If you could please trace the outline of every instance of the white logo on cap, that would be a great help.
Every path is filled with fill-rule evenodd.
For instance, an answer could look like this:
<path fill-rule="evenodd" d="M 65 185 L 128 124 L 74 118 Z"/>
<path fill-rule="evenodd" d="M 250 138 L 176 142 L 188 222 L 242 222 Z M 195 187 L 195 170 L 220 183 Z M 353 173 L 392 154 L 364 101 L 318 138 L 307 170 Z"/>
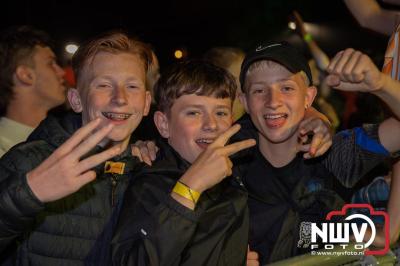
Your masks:
<path fill-rule="evenodd" d="M 280 46 L 281 44 L 279 43 L 275 43 L 277 44 L 272 44 L 267 46 L 263 46 L 261 45 L 257 47 L 255 51 L 258 52 L 266 49 L 272 47 L 276 46 Z"/>

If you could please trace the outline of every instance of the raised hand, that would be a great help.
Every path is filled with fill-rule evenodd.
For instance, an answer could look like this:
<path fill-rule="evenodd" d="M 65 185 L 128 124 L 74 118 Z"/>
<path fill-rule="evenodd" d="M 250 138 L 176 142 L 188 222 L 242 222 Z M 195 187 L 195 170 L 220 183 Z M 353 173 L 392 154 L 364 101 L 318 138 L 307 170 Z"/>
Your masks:
<path fill-rule="evenodd" d="M 74 134 L 62 145 L 57 149 L 44 161 L 38 167 L 27 173 L 27 182 L 32 191 L 39 200 L 43 202 L 49 202 L 57 200 L 74 193 L 86 184 L 94 180 L 97 174 L 90 169 L 112 157 L 120 153 L 120 146 L 112 147 L 100 153 L 91 156 L 82 160 L 79 159 L 88 152 L 106 137 L 112 129 L 114 125 L 110 124 L 102 128 L 98 128 L 100 124 L 100 119 L 96 119 L 81 128 Z M 98 130 L 91 136 L 96 128 Z"/>
<path fill-rule="evenodd" d="M 226 177 L 232 175 L 232 168 L 233 164 L 229 158 L 229 156 L 239 151 L 255 145 L 256 143 L 254 139 L 250 139 L 226 145 L 230 137 L 239 131 L 241 125 L 234 125 L 222 134 L 202 152 L 192 165 L 182 177 L 180 180 L 191 188 L 201 193 L 207 189 L 212 187 L 220 182 Z"/>
<path fill-rule="evenodd" d="M 328 85 L 337 89 L 347 91 L 351 91 L 372 92 L 380 90 L 384 85 L 385 79 L 385 75 L 381 73 L 369 57 L 362 53 L 351 48 L 349 48 L 336 54 L 328 66 L 327 71 L 329 74 L 326 79 Z"/>

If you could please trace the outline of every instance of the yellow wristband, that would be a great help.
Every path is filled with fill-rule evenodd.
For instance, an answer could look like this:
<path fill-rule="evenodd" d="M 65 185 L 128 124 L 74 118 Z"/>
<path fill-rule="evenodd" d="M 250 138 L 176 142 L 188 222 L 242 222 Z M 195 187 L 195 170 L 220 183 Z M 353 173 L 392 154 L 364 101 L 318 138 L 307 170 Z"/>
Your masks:
<path fill-rule="evenodd" d="M 173 192 L 191 201 L 196 204 L 200 197 L 201 193 L 194 190 L 189 187 L 183 183 L 179 181 L 174 185 Z"/>
<path fill-rule="evenodd" d="M 310 33 L 306 33 L 308 34 L 305 34 L 303 38 L 306 43 L 307 41 L 307 43 L 312 41 L 312 35 Z"/>

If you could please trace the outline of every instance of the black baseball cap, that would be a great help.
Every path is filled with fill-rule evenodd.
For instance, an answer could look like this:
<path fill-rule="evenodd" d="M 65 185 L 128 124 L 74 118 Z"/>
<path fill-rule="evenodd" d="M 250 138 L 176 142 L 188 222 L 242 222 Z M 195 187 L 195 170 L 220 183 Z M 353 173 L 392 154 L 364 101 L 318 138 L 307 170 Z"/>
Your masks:
<path fill-rule="evenodd" d="M 254 49 L 247 53 L 243 62 L 241 66 L 240 79 L 241 87 L 243 88 L 246 73 L 251 64 L 257 61 L 264 60 L 269 60 L 274 61 L 282 65 L 286 68 L 293 73 L 297 73 L 301 71 L 304 71 L 310 81 L 310 85 L 312 85 L 312 77 L 310 68 L 307 60 L 301 52 L 300 52 L 293 46 L 287 42 L 270 42 L 258 46 Z"/>

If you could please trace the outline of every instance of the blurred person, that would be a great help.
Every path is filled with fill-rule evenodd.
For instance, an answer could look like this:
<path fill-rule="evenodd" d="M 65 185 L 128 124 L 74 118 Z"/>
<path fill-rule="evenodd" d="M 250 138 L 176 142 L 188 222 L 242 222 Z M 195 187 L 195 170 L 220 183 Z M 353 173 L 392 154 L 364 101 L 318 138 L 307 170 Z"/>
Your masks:
<path fill-rule="evenodd" d="M 239 81 L 240 69 L 242 63 L 245 56 L 245 54 L 241 49 L 232 47 L 214 47 L 207 51 L 204 55 L 204 59 L 230 72 L 235 78 L 238 86 L 237 87 L 236 97 L 233 103 L 233 121 L 237 121 L 245 112 L 245 111 L 241 103 L 240 104 L 239 96 L 241 92 Z"/>
<path fill-rule="evenodd" d="M 123 195 L 130 178 L 141 166 L 139 159 L 133 159 L 128 144 L 132 133 L 149 110 L 151 97 L 145 86 L 147 70 L 151 64 L 151 50 L 147 45 L 119 32 L 115 32 L 102 35 L 81 46 L 72 59 L 77 82 L 77 88 L 68 90 L 68 99 L 72 108 L 77 114 L 67 114 L 62 117 L 48 116 L 36 129 L 30 137 L 30 141 L 14 147 L 0 159 L 0 263 L 15 265 L 83 265 L 85 259 Z"/>
<path fill-rule="evenodd" d="M 63 77 L 65 73 L 62 68 L 58 65 L 56 57 L 52 49 L 52 42 L 46 33 L 29 26 L 17 26 L 6 29 L 0 33 L 0 157 L 14 145 L 26 140 L 29 135 L 47 115 L 49 110 L 64 103 L 65 99 L 66 90 Z"/>
<path fill-rule="evenodd" d="M 339 117 L 336 112 L 337 108 L 331 105 L 329 101 L 332 95 L 331 93 L 331 89 L 326 83 L 326 79 L 325 79 L 327 75 L 326 70 L 329 64 L 330 60 L 328 56 L 325 53 L 319 46 L 312 36 L 306 29 L 303 19 L 297 11 L 293 11 L 293 16 L 296 27 L 296 31 L 307 46 L 312 55 L 313 59 L 309 61 L 309 64 L 313 78 L 314 84 L 318 89 L 316 104 L 319 110 L 327 116 L 335 130 L 339 127 L 340 123 Z M 346 97 L 346 108 L 347 108 L 344 112 L 345 114 L 355 111 L 349 108 L 352 106 L 352 97 Z M 344 120 L 347 121 L 348 117 L 344 117 Z"/>

